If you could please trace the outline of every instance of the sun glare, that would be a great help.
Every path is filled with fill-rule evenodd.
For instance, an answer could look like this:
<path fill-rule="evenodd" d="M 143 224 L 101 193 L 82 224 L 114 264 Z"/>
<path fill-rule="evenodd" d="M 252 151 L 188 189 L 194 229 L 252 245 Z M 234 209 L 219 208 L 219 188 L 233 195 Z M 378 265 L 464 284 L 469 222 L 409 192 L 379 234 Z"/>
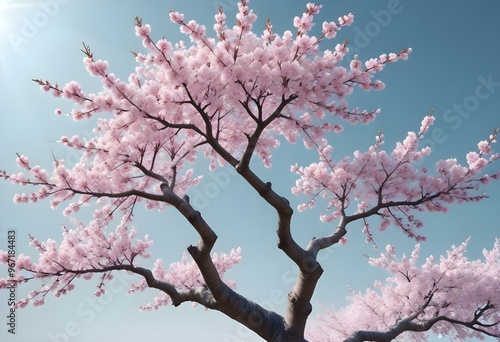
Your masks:
<path fill-rule="evenodd" d="M 8 27 L 9 25 L 5 18 L 1 9 L 0 10 L 0 35 L 3 35 L 7 33 L 8 31 Z"/>
<path fill-rule="evenodd" d="M 8 16 L 9 9 L 11 9 L 13 5 L 10 1 L 6 0 L 0 0 L 0 34 L 4 35 L 8 31 L 9 27 Z"/>
<path fill-rule="evenodd" d="M 23 1 L 11 0 L 0 0 L 0 34 L 3 35 L 12 30 L 12 25 L 14 24 L 10 20 L 14 11 L 22 9 L 31 6 L 30 4 Z"/>

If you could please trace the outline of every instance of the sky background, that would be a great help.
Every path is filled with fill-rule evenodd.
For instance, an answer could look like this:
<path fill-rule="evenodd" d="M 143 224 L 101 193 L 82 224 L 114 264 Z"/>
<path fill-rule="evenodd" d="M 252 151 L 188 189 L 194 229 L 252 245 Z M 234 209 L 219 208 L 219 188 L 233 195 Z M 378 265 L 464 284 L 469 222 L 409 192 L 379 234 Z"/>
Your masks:
<path fill-rule="evenodd" d="M 410 130 L 419 130 L 421 119 L 433 109 L 436 121 L 425 142 L 434 150 L 426 164 L 431 167 L 437 159 L 455 157 L 464 163 L 466 153 L 477 148 L 477 142 L 488 138 L 495 127 L 500 127 L 500 46 L 498 42 L 500 31 L 500 1 L 413 1 L 409 0 L 359 1 L 323 1 L 322 11 L 316 18 L 316 31 L 324 20 L 331 21 L 351 11 L 355 17 L 354 25 L 339 32 L 338 39 L 324 41 L 321 49 L 330 49 L 345 38 L 362 60 L 410 47 L 414 49 L 408 61 L 389 65 L 379 76 L 388 86 L 381 92 L 355 92 L 349 99 L 350 105 L 368 109 L 382 108 L 381 116 L 369 126 L 346 127 L 345 132 L 331 139 L 336 159 L 372 144 L 380 128 L 384 133 L 388 150 Z M 164 36 L 171 41 L 188 40 L 168 18 L 169 10 L 176 10 L 204 24 L 210 33 L 217 8 L 222 5 L 232 27 L 237 9 L 235 0 L 211 1 L 206 0 L 168 1 L 0 0 L 0 169 L 16 173 L 15 152 L 27 155 L 34 164 L 51 167 L 51 152 L 73 164 L 79 155 L 56 144 L 61 135 L 90 137 L 93 121 L 75 122 L 70 118 L 54 116 L 56 107 L 69 113 L 72 103 L 41 92 L 31 79 L 38 78 L 61 84 L 77 79 L 87 93 L 100 91 L 99 84 L 87 74 L 82 62 L 82 42 L 89 44 L 96 58 L 109 60 L 112 72 L 125 79 L 136 64 L 129 51 L 142 51 L 141 41 L 134 35 L 134 16 L 142 17 L 144 23 L 151 23 L 155 40 Z M 45 305 L 18 311 L 16 336 L 6 333 L 7 291 L 0 291 L 0 341 L 11 341 L 151 341 L 260 341 L 258 337 L 221 314 L 184 304 L 177 308 L 166 307 L 156 312 L 138 312 L 139 307 L 153 300 L 156 290 L 127 296 L 130 275 L 120 274 L 108 287 L 108 293 L 99 299 L 93 296 L 98 279 L 77 283 L 75 291 L 61 298 L 47 297 Z M 241 263 L 227 274 L 227 278 L 237 281 L 239 293 L 281 314 L 296 273 L 294 266 L 276 247 L 276 214 L 245 184 L 225 168 L 206 176 L 202 184 L 190 193 L 192 200 L 220 237 L 214 250 L 227 252 L 240 245 L 243 250 Z M 423 233 L 429 240 L 422 245 L 421 256 L 442 254 L 453 244 L 459 244 L 471 236 L 467 254 L 472 259 L 480 258 L 483 248 L 491 248 L 496 237 L 500 237 L 500 185 L 498 181 L 485 188 L 491 198 L 481 202 L 454 206 L 447 215 L 425 215 Z M 365 243 L 360 227 L 350 225 L 347 246 L 337 246 L 319 255 L 325 272 L 315 293 L 313 317 L 319 312 L 317 303 L 343 305 L 350 286 L 356 290 L 363 290 L 377 279 L 384 280 L 387 274 L 368 265 L 365 255 L 378 256 L 373 245 Z M 28 245 L 29 232 L 42 241 L 50 237 L 60 240 L 60 226 L 68 221 L 47 203 L 16 205 L 12 202 L 13 193 L 30 191 L 0 181 L 0 250 L 7 247 L 7 230 L 16 229 L 17 253 L 35 255 Z M 187 246 L 196 243 L 198 237 L 185 221 L 171 209 L 161 213 L 136 211 L 138 236 L 149 234 L 155 242 L 152 248 L 153 258 L 143 263 L 148 266 L 157 258 L 164 258 L 165 265 L 178 260 Z M 292 163 L 307 165 L 316 159 L 315 151 L 306 151 L 300 143 L 294 146 L 283 145 L 274 154 L 273 167 L 265 170 L 258 161 L 254 169 L 278 191 L 290 199 L 294 207 L 305 199 L 292 197 L 290 190 L 297 177 L 288 170 Z M 302 0 L 276 1 L 253 0 L 250 4 L 259 18 L 253 29 L 260 34 L 269 16 L 275 33 L 293 30 L 293 17 L 302 14 L 307 2 Z M 311 211 L 294 215 L 293 234 L 303 247 L 311 237 L 330 233 L 334 226 L 319 222 L 319 211 Z M 397 244 L 397 253 L 409 253 L 415 243 L 393 227 L 384 233 L 377 233 L 374 239 L 381 250 L 388 242 Z M 27 284 L 17 291 L 18 298 L 23 297 L 32 286 Z M 495 164 L 488 172 L 500 169 Z"/>

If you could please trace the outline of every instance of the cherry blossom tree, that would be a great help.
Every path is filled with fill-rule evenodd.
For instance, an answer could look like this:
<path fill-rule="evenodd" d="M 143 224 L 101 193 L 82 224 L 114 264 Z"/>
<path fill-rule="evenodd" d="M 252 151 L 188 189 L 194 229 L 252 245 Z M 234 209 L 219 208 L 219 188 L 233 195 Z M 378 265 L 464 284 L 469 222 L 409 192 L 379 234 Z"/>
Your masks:
<path fill-rule="evenodd" d="M 368 124 L 375 119 L 380 110 L 364 110 L 348 105 L 347 98 L 355 89 L 382 90 L 385 84 L 374 76 L 388 64 L 408 58 L 411 48 L 362 61 L 356 55 L 348 62 L 349 42 L 339 42 L 334 50 L 320 49 L 322 41 L 335 38 L 338 31 L 354 22 L 352 13 L 322 24 L 319 38 L 311 34 L 313 19 L 322 6 L 309 3 L 303 16 L 294 18 L 295 33 L 274 34 L 270 20 L 260 36 L 251 30 L 256 17 L 245 0 L 240 0 L 234 28 L 228 28 L 222 7 L 215 16 L 215 38 L 208 37 L 204 25 L 185 19 L 182 13 L 170 12 L 170 18 L 190 39 L 190 43 L 153 40 L 150 26 L 136 18 L 135 31 L 146 51 L 134 54 L 138 66 L 126 81 L 116 77 L 105 60 L 96 59 L 88 44 L 83 46 L 84 64 L 89 73 L 101 81 L 102 91 L 87 94 L 75 80 L 63 86 L 35 78 L 42 90 L 76 103 L 69 115 L 76 121 L 97 117 L 92 139 L 61 136 L 60 143 L 83 154 L 75 166 L 55 157 L 52 172 L 31 163 L 27 156 L 18 154 L 19 173 L 0 172 L 1 177 L 15 184 L 35 187 L 35 192 L 16 194 L 14 201 L 21 204 L 50 198 L 52 209 L 64 205 L 63 214 L 72 217 L 72 226 L 63 227 L 61 243 L 49 238 L 45 243 L 30 235 L 31 244 L 39 253 L 38 261 L 22 254 L 15 259 L 16 276 L 0 279 L 0 288 L 32 281 L 42 284 L 15 305 L 19 308 L 42 305 L 49 294 L 59 297 L 75 288 L 76 279 L 98 277 L 97 297 L 103 294 L 114 272 L 127 271 L 141 276 L 141 282 L 131 284 L 130 293 L 151 288 L 159 291 L 153 302 L 142 307 L 145 311 L 190 302 L 220 312 L 247 327 L 267 341 L 388 341 L 403 334 L 420 338 L 431 329 L 440 334 L 453 334 L 460 339 L 485 335 L 500 337 L 499 241 L 485 256 L 485 261 L 468 261 L 463 254 L 465 246 L 455 247 L 437 263 L 432 257 L 421 265 L 417 264 L 418 246 L 410 257 L 398 260 L 391 245 L 383 256 L 369 262 L 390 272 L 392 276 L 364 294 L 352 294 L 351 305 L 339 311 L 325 309 L 325 316 L 316 324 L 307 324 L 312 308 L 311 299 L 323 270 L 316 256 L 323 250 L 346 241 L 348 224 L 362 222 L 367 241 L 372 241 L 372 225 L 383 231 L 391 224 L 418 242 L 426 238 L 417 232 L 424 223 L 416 217 L 419 212 L 445 212 L 451 204 L 482 200 L 487 196 L 478 192 L 480 186 L 498 178 L 498 173 L 487 175 L 484 169 L 500 157 L 492 151 L 497 131 L 466 156 L 466 166 L 453 159 L 438 161 L 432 171 L 418 165 L 432 150 L 418 145 L 434 121 L 432 113 L 424 117 L 418 132 L 411 132 L 389 152 L 385 152 L 382 132 L 365 152 L 356 151 L 353 156 L 334 160 L 328 138 L 343 131 L 343 124 Z M 295 285 L 290 290 L 285 313 L 272 312 L 239 294 L 224 274 L 240 261 L 240 247 L 225 253 L 215 253 L 216 230 L 189 201 L 189 190 L 198 185 L 204 171 L 198 158 L 209 159 L 209 172 L 223 166 L 232 167 L 277 213 L 277 245 L 299 270 Z M 297 208 L 300 212 L 321 202 L 325 209 L 320 219 L 331 226 L 331 234 L 311 239 L 306 246 L 300 246 L 291 234 L 293 210 L 288 199 L 274 190 L 272 184 L 254 172 L 251 162 L 258 157 L 266 167 L 271 167 L 272 151 L 283 142 L 295 143 L 300 137 L 307 148 L 318 152 L 319 161 L 308 166 L 292 165 L 291 170 L 299 177 L 291 193 L 309 198 Z M 179 211 L 199 235 L 198 243 L 189 246 L 183 259 L 167 267 L 157 258 L 152 268 L 143 267 L 153 241 L 147 236 L 138 239 L 133 224 L 134 209 L 140 204 L 149 210 Z M 94 217 L 88 223 L 76 219 L 75 212 L 92 204 Z M 7 252 L 0 252 L 0 261 L 8 265 L 11 261 Z"/>

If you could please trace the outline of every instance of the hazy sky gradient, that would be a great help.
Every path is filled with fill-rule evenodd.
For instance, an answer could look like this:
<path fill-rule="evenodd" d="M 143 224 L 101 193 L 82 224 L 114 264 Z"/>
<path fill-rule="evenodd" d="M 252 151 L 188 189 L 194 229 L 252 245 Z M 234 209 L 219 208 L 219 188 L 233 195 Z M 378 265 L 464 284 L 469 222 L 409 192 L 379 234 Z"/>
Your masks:
<path fill-rule="evenodd" d="M 435 150 L 428 160 L 429 168 L 439 158 L 455 157 L 465 163 L 465 153 L 476 149 L 477 142 L 488 138 L 495 127 L 500 127 L 500 46 L 498 42 L 500 31 L 500 1 L 432 1 L 390 0 L 358 1 L 323 1 L 323 8 L 316 20 L 316 32 L 324 20 L 331 21 L 351 11 L 355 17 L 354 25 L 339 32 L 338 40 L 324 42 L 321 49 L 330 49 L 345 38 L 361 60 L 413 47 L 409 60 L 388 66 L 379 76 L 388 86 L 381 92 L 355 92 L 349 99 L 351 106 L 369 109 L 383 108 L 380 117 L 368 126 L 346 127 L 346 131 L 332 139 L 336 159 L 372 144 L 379 129 L 385 133 L 387 149 L 391 150 L 395 141 L 403 139 L 407 131 L 419 129 L 421 119 L 433 109 L 437 120 L 425 142 Z M 152 25 L 152 37 L 189 41 L 168 18 L 169 10 L 175 10 L 203 23 L 212 36 L 213 16 L 221 4 L 232 27 L 237 9 L 235 0 L 212 1 L 206 0 L 164 1 L 0 0 L 0 169 L 18 173 L 15 162 L 16 152 L 29 156 L 33 164 L 51 167 L 51 152 L 73 164 L 79 155 L 56 144 L 62 134 L 89 137 L 93 122 L 74 122 L 71 118 L 54 116 L 56 107 L 69 113 L 72 103 L 41 92 L 31 79 L 39 78 L 63 85 L 73 79 L 78 80 L 87 92 L 99 92 L 99 83 L 86 74 L 82 61 L 82 41 L 90 45 L 96 58 L 109 60 L 111 71 L 125 79 L 136 65 L 130 51 L 144 51 L 134 32 L 134 16 Z M 45 306 L 18 311 L 16 337 L 6 332 L 7 291 L 0 291 L 0 341 L 19 341 L 97 342 L 114 341 L 260 341 L 258 337 L 219 313 L 184 304 L 180 308 L 166 307 L 156 312 L 138 312 L 139 307 L 153 300 L 156 290 L 127 296 L 129 275 L 121 274 L 108 288 L 108 294 L 98 299 L 92 295 L 99 280 L 77 282 L 75 291 L 61 298 L 47 297 Z M 241 245 L 243 261 L 228 273 L 228 278 L 238 281 L 238 291 L 258 303 L 282 313 L 297 270 L 276 246 L 276 214 L 245 184 L 225 168 L 207 176 L 199 187 L 190 192 L 192 200 L 219 235 L 215 251 L 227 251 Z M 421 248 L 421 256 L 436 255 L 472 236 L 468 249 L 470 258 L 480 258 L 482 248 L 491 248 L 496 237 L 500 237 L 500 184 L 493 183 L 486 189 L 491 199 L 451 208 L 449 215 L 425 215 L 423 232 L 429 239 Z M 368 265 L 365 255 L 378 255 L 372 245 L 365 243 L 359 226 L 350 226 L 345 247 L 337 246 L 319 255 L 325 271 L 313 299 L 314 303 L 342 305 L 350 287 L 361 292 L 376 279 L 382 280 L 388 275 Z M 60 240 L 60 225 L 69 222 L 45 202 L 34 205 L 13 205 L 13 193 L 30 191 L 0 181 L 0 249 L 6 249 L 6 231 L 17 230 L 17 253 L 34 254 L 28 243 L 28 232 L 43 240 L 51 237 Z M 160 213 L 140 210 L 136 212 L 138 236 L 149 234 L 155 242 L 152 249 L 154 256 L 143 263 L 148 266 L 157 258 L 164 258 L 165 265 L 178 260 L 188 245 L 196 243 L 197 237 L 192 228 L 173 210 Z M 316 152 L 304 150 L 301 143 L 291 147 L 284 143 L 274 154 L 273 168 L 266 170 L 258 161 L 254 163 L 255 170 L 278 191 L 290 199 L 294 208 L 304 199 L 292 197 L 290 190 L 297 177 L 288 170 L 292 163 L 307 164 L 316 159 Z M 307 2 L 302 0 L 276 1 L 253 0 L 250 4 L 259 18 L 253 29 L 261 33 L 267 18 L 271 19 L 274 32 L 294 31 L 293 16 L 301 16 Z M 293 234 L 303 247 L 312 237 L 330 233 L 334 226 L 319 222 L 319 210 L 294 215 Z M 411 251 L 415 243 L 393 227 L 386 232 L 374 234 L 380 249 L 388 243 L 397 243 L 399 253 Z M 18 290 L 19 299 L 27 293 L 29 285 Z M 320 311 L 316 304 L 312 317 Z"/>

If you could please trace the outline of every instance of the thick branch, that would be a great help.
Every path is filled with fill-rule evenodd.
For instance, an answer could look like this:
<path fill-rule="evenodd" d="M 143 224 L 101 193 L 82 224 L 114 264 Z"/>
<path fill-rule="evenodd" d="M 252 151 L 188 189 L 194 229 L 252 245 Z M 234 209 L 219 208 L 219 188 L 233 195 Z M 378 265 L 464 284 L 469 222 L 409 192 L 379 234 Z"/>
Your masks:
<path fill-rule="evenodd" d="M 247 136 L 248 140 L 247 146 L 239 163 L 238 167 L 242 169 L 249 167 L 250 161 L 259 139 L 265 128 L 269 126 L 272 122 L 281 116 L 281 113 L 285 107 L 297 97 L 296 95 L 292 95 L 286 99 L 283 95 L 281 102 L 271 115 L 265 120 L 261 120 L 261 115 L 259 115 L 259 120 L 257 120 L 257 126 L 251 136 Z"/>
<path fill-rule="evenodd" d="M 379 199 L 379 203 L 370 209 L 353 215 L 343 216 L 335 232 L 327 236 L 311 240 L 306 250 L 312 253 L 315 257 L 319 251 L 327 248 L 338 242 L 347 232 L 346 227 L 348 223 L 375 215 L 382 209 L 403 206 L 417 206 L 426 202 L 432 201 L 442 195 L 445 192 L 440 192 L 433 195 L 423 197 L 417 200 L 411 201 L 398 201 L 382 202 L 381 198 Z"/>
<path fill-rule="evenodd" d="M 323 271 L 316 259 L 314 255 L 300 247 L 292 237 L 290 228 L 293 211 L 288 200 L 280 196 L 272 190 L 271 183 L 265 183 L 247 167 L 236 167 L 237 170 L 242 176 L 269 204 L 275 208 L 278 214 L 278 227 L 277 231 L 278 239 L 278 247 L 284 251 L 287 255 L 299 268 L 300 272 L 296 283 L 289 295 L 288 305 L 285 315 L 285 319 L 289 341 L 302 341 L 304 330 L 307 319 L 312 309 L 310 302 L 317 283 Z"/>
<path fill-rule="evenodd" d="M 208 308 L 212 309 L 216 308 L 216 303 L 213 299 L 208 290 L 202 287 L 191 289 L 187 291 L 179 291 L 172 285 L 166 282 L 160 281 L 153 276 L 151 270 L 141 267 L 137 267 L 129 265 L 116 266 L 116 269 L 123 269 L 143 276 L 145 279 L 149 287 L 158 289 L 166 293 L 171 298 L 173 306 L 178 306 L 184 302 L 196 302 Z M 106 273 L 106 270 L 102 271 Z"/>
<path fill-rule="evenodd" d="M 180 123 L 172 123 L 165 120 L 161 118 L 153 116 L 147 113 L 143 114 L 146 118 L 154 120 L 162 124 L 166 128 L 170 128 L 183 129 L 192 130 L 204 137 L 205 137 L 205 133 L 204 133 L 196 126 L 192 124 Z"/>
<path fill-rule="evenodd" d="M 250 301 L 237 293 L 230 288 L 222 281 L 212 260 L 210 254 L 217 238 L 215 233 L 202 217 L 200 213 L 193 208 L 188 202 L 174 194 L 166 183 L 162 183 L 161 188 L 164 193 L 164 199 L 178 210 L 190 223 L 200 235 L 200 239 L 197 246 L 192 246 L 188 247 L 188 251 L 195 261 L 212 296 L 215 302 L 210 308 L 217 310 L 225 314 L 229 317 L 239 322 L 255 332 L 260 336 L 266 340 L 273 340 L 282 333 L 284 326 L 282 317 L 271 311 L 267 310 L 255 303 Z"/>
<path fill-rule="evenodd" d="M 147 199 L 155 201 L 164 201 L 164 197 L 162 195 L 158 195 L 134 189 L 116 193 L 99 192 L 85 191 L 78 190 L 71 188 L 61 189 L 62 190 L 69 190 L 75 194 L 79 194 L 92 196 L 98 198 L 102 197 L 117 198 L 133 196 L 141 197 Z"/>
<path fill-rule="evenodd" d="M 96 268 L 77 270 L 70 270 L 64 269 L 62 272 L 46 274 L 48 276 L 59 276 L 65 273 L 74 274 L 105 273 L 115 271 L 123 270 L 143 276 L 150 288 L 154 288 L 164 292 L 170 297 L 174 306 L 178 306 L 184 302 L 196 302 L 208 308 L 215 309 L 217 304 L 209 294 L 209 291 L 202 287 L 194 288 L 187 291 L 179 291 L 172 284 L 156 279 L 151 270 L 148 269 L 127 264 L 119 264 L 100 268 Z"/>
<path fill-rule="evenodd" d="M 134 162 L 134 166 L 141 170 L 146 176 L 156 179 L 162 182 L 167 182 L 167 179 L 157 173 L 152 171 L 153 170 L 148 169 L 142 164 L 138 162 Z"/>
<path fill-rule="evenodd" d="M 472 320 L 468 322 L 462 321 L 444 316 L 438 316 L 420 323 L 412 321 L 422 312 L 420 311 L 416 312 L 415 314 L 405 319 L 400 321 L 387 330 L 382 332 L 378 331 L 359 331 L 353 334 L 343 342 L 358 342 L 367 341 L 388 342 L 393 340 L 401 334 L 408 331 L 417 332 L 422 332 L 430 330 L 434 324 L 440 321 L 445 321 L 454 324 L 463 326 L 486 335 L 499 338 L 500 334 L 496 334 L 489 332 L 483 328 L 494 326 L 500 323 L 499 321 L 492 324 L 484 324 L 479 321 L 484 312 L 493 307 L 487 304 L 485 306 L 477 310 Z"/>
<path fill-rule="evenodd" d="M 288 200 L 280 196 L 271 189 L 271 183 L 264 183 L 249 167 L 250 161 L 259 139 L 265 128 L 282 115 L 281 113 L 286 106 L 296 98 L 295 94 L 287 98 L 283 97 L 281 103 L 265 121 L 259 116 L 256 127 L 252 135 L 247 135 L 248 143 L 240 161 L 236 160 L 227 150 L 222 147 L 212 133 L 212 126 L 208 116 L 201 107 L 194 100 L 186 86 L 185 87 L 191 104 L 200 114 L 206 124 L 207 142 L 220 156 L 236 169 L 236 171 L 278 212 L 278 246 L 296 263 L 300 270 L 300 274 L 296 284 L 289 295 L 289 303 L 285 317 L 285 323 L 287 327 L 287 336 L 296 340 L 302 340 L 307 318 L 311 311 L 311 306 L 310 302 L 316 285 L 323 271 L 313 255 L 302 248 L 295 242 L 291 234 L 290 225 L 293 212 Z M 212 266 L 205 264 L 206 260 L 197 260 L 198 256 L 197 248 L 191 247 L 189 251 L 201 269 L 206 267 L 208 271 Z M 214 298 L 223 300 L 222 293 L 214 293 Z M 211 272 L 206 273 L 202 269 L 202 275 L 209 277 Z M 231 290 L 226 292 L 232 294 Z M 260 334 L 257 330 L 251 329 Z"/>
<path fill-rule="evenodd" d="M 201 216 L 201 214 L 197 211 L 186 201 L 175 194 L 166 183 L 162 183 L 160 187 L 163 192 L 163 200 L 172 205 L 184 216 L 200 235 L 200 239 L 196 248 L 198 253 L 197 258 L 210 258 L 210 253 L 218 236 L 215 233 Z M 214 265 L 214 270 L 216 271 Z"/>
<path fill-rule="evenodd" d="M 308 251 L 316 258 L 320 250 L 325 249 L 339 242 L 341 238 L 345 236 L 347 232 L 346 227 L 348 220 L 345 216 L 340 221 L 335 231 L 331 234 L 327 236 L 319 238 L 313 238 L 309 243 L 306 249 Z"/>

